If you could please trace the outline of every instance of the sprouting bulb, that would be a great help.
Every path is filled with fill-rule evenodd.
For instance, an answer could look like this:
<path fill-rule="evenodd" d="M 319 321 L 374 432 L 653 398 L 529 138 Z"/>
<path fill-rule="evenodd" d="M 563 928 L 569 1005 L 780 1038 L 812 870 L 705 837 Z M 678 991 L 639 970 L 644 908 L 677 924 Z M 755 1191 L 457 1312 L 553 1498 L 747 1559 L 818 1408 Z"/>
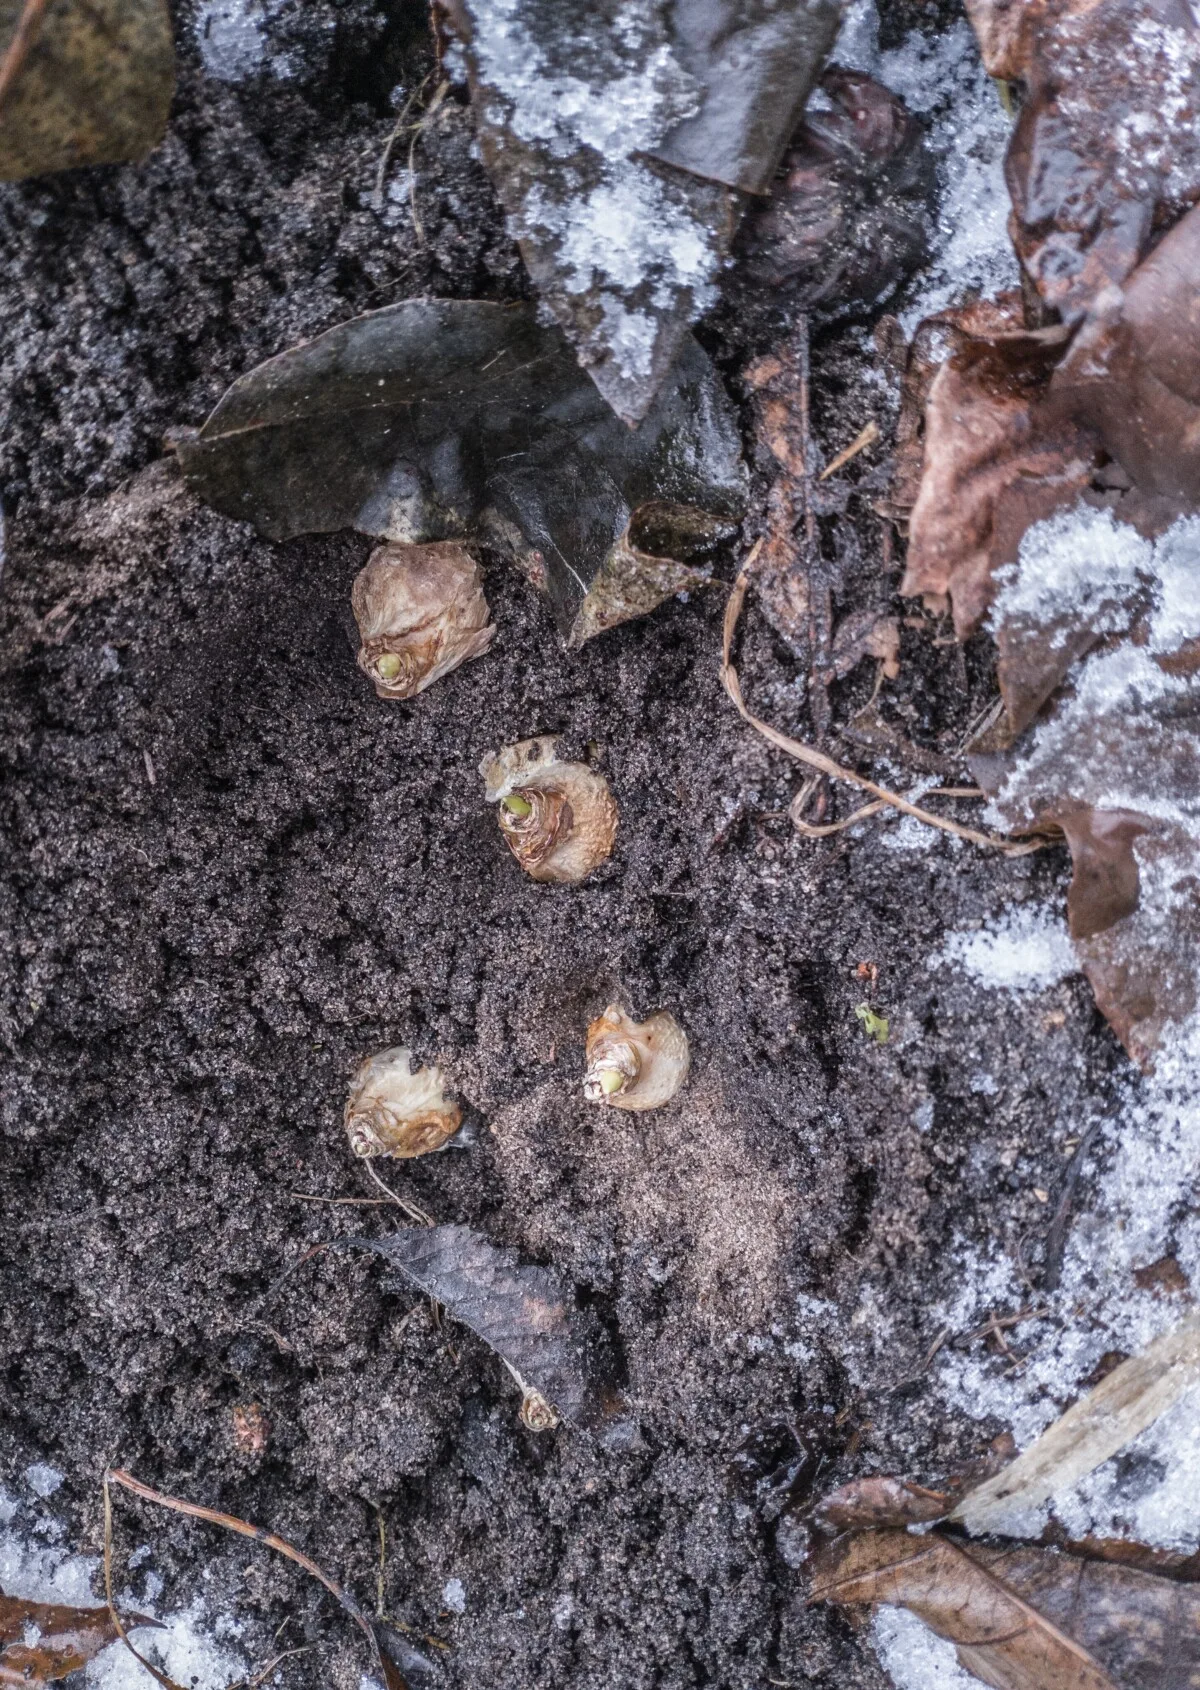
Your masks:
<path fill-rule="evenodd" d="M 529 1431 L 539 1433 L 555 1429 L 561 1424 L 561 1416 L 541 1391 L 527 1381 L 512 1363 L 501 1357 L 506 1368 L 523 1392 L 518 1417 Z"/>
<path fill-rule="evenodd" d="M 376 549 L 352 585 L 351 602 L 362 640 L 357 662 L 374 683 L 378 697 L 390 700 L 411 698 L 465 661 L 486 652 L 494 635 L 478 565 L 459 544 L 446 542 L 421 545 L 386 544 Z"/>
<path fill-rule="evenodd" d="M 393 1047 L 363 1061 L 353 1079 L 343 1117 L 352 1151 L 360 1157 L 388 1156 L 407 1159 L 439 1149 L 458 1129 L 462 1120 L 462 1108 L 444 1095 L 444 1075 L 437 1065 L 411 1070 L 411 1052 L 406 1047 Z"/>
<path fill-rule="evenodd" d="M 556 738 L 545 736 L 510 745 L 480 763 L 488 801 L 499 802 L 499 825 L 506 842 L 523 869 L 535 880 L 559 883 L 580 882 L 612 854 L 619 814 L 606 780 L 584 764 L 559 761 L 555 754 Z"/>
<path fill-rule="evenodd" d="M 685 1033 L 670 1012 L 660 1011 L 640 1023 L 632 1020 L 618 1005 L 610 1005 L 588 1028 L 586 1047 L 587 1066 L 583 1093 L 589 1100 L 628 1110 L 641 1111 L 659 1107 L 675 1096 L 686 1080 L 690 1065 L 690 1051 Z"/>

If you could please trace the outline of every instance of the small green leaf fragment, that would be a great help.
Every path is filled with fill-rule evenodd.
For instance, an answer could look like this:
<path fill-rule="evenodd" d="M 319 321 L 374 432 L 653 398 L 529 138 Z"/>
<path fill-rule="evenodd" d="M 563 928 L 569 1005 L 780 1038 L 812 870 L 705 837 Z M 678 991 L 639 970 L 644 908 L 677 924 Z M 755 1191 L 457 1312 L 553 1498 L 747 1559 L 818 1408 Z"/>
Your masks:
<path fill-rule="evenodd" d="M 532 812 L 533 805 L 519 793 L 513 792 L 504 796 L 500 801 L 503 808 L 510 814 L 520 819 L 528 817 Z"/>
<path fill-rule="evenodd" d="M 860 1020 L 866 1033 L 881 1045 L 887 1044 L 889 1036 L 889 1018 L 877 1014 L 865 1001 L 855 1006 L 854 1015 Z"/>

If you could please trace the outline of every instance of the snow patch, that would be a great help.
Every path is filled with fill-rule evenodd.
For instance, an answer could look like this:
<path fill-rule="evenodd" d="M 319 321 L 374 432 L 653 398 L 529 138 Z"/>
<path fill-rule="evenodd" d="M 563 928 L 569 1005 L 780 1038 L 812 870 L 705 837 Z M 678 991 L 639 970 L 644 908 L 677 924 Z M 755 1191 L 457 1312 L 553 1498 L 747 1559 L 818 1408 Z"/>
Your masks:
<path fill-rule="evenodd" d="M 959 1665 L 955 1646 L 937 1635 L 908 1610 L 884 1605 L 876 1609 L 871 1628 L 871 1640 L 882 1664 L 898 1690 L 978 1690 L 979 1680 Z"/>
<path fill-rule="evenodd" d="M 276 77 L 285 78 L 292 74 L 287 54 L 269 55 L 265 29 L 274 13 L 280 10 L 286 0 L 199 0 L 193 26 L 205 71 L 214 80 L 234 83 L 250 79 L 268 66 Z"/>
<path fill-rule="evenodd" d="M 980 930 L 949 933 L 940 952 L 933 960 L 936 965 L 958 965 L 981 984 L 995 990 L 1027 991 L 1047 988 L 1079 970 L 1064 918 L 1044 907 L 1019 906 L 1003 913 L 993 924 Z"/>
<path fill-rule="evenodd" d="M 460 1578 L 454 1577 L 445 1582 L 442 1592 L 443 1605 L 451 1612 L 460 1615 L 465 1612 L 467 1603 L 465 1586 Z"/>
<path fill-rule="evenodd" d="M 34 1601 L 86 1607 L 99 1605 L 100 1557 L 68 1552 L 52 1540 L 66 1536 L 61 1522 L 33 1515 L 30 1507 L 0 1492 L 0 1589 L 7 1595 Z M 174 1680 L 194 1690 L 222 1690 L 246 1674 L 248 1664 L 236 1644 L 241 1628 L 234 1618 L 209 1615 L 201 1599 L 182 1610 L 162 1616 L 154 1612 L 153 1599 L 161 1590 L 161 1583 L 154 1574 L 148 1576 L 146 1597 L 135 1604 L 144 1612 L 163 1621 L 162 1631 L 138 1630 L 135 1641 L 140 1650 Z M 119 1641 L 89 1662 L 85 1680 L 88 1690 L 150 1690 L 155 1681 Z M 134 1606 L 128 1592 L 120 1599 Z M 56 1470 L 37 1463 L 34 1469 Z"/>
<path fill-rule="evenodd" d="M 36 1495 L 44 1500 L 52 1496 L 63 1484 L 63 1474 L 47 1463 L 38 1462 L 31 1465 L 25 1471 L 25 1478 L 29 1487 Z"/>
<path fill-rule="evenodd" d="M 866 65 L 914 111 L 930 120 L 930 146 L 938 162 L 939 202 L 932 240 L 932 259 L 921 277 L 918 293 L 899 318 L 909 337 L 923 318 L 972 297 L 991 298 L 1020 284 L 1018 266 L 1007 231 L 1009 199 L 1002 166 L 1012 128 L 983 65 L 971 26 L 964 21 L 936 34 L 912 33 L 896 49 L 880 54 L 877 66 Z"/>

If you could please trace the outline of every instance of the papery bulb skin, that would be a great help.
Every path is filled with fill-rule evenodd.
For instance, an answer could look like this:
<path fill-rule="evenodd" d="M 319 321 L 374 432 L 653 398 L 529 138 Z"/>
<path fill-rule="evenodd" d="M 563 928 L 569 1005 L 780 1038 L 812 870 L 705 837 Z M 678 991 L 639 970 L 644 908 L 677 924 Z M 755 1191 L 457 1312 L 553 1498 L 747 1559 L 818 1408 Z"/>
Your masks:
<path fill-rule="evenodd" d="M 606 780 L 584 764 L 560 761 L 556 755 L 556 738 L 545 735 L 506 747 L 480 764 L 488 801 L 499 803 L 499 828 L 522 869 L 537 881 L 563 884 L 578 883 L 607 860 L 613 851 L 619 813 Z"/>
<path fill-rule="evenodd" d="M 460 1106 L 445 1096 L 443 1072 L 436 1065 L 412 1070 L 410 1050 L 395 1046 L 364 1061 L 353 1078 L 343 1120 L 353 1153 L 364 1158 L 385 1156 L 407 1159 L 438 1150 L 457 1132 L 463 1118 Z"/>
<path fill-rule="evenodd" d="M 386 544 L 377 548 L 353 583 L 351 601 L 361 640 L 357 663 L 371 679 L 380 698 L 392 701 L 412 698 L 467 660 L 485 653 L 495 633 L 484 593 L 480 568 L 462 546 L 447 542 L 421 545 Z"/>
<path fill-rule="evenodd" d="M 537 1389 L 527 1386 L 523 1396 L 519 1414 L 522 1423 L 530 1432 L 539 1433 L 555 1429 L 561 1422 L 561 1417 L 544 1396 Z"/>
<path fill-rule="evenodd" d="M 690 1052 L 687 1037 L 673 1015 L 663 1010 L 637 1023 L 618 1005 L 610 1005 L 588 1028 L 586 1048 L 587 1066 L 583 1090 L 587 1100 L 630 1111 L 643 1111 L 657 1108 L 672 1100 L 686 1081 L 690 1067 Z"/>

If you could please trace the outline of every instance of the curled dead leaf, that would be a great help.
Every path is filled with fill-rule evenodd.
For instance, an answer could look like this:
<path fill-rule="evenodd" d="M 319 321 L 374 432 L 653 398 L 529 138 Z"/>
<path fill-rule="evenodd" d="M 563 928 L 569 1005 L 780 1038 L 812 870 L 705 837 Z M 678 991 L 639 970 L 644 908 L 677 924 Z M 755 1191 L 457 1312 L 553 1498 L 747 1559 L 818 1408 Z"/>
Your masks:
<path fill-rule="evenodd" d="M 483 1339 L 520 1379 L 526 1394 L 532 1386 L 564 1419 L 593 1432 L 612 1431 L 619 1423 L 624 1408 L 612 1385 L 612 1361 L 601 1325 L 593 1311 L 578 1307 L 574 1296 L 552 1268 L 519 1263 L 513 1251 L 496 1246 L 464 1225 L 411 1228 L 381 1237 L 347 1240 L 342 1247 L 368 1250 L 385 1258 L 413 1286 L 436 1301 Z"/>
<path fill-rule="evenodd" d="M 848 1534 L 819 1549 L 810 1599 L 846 1605 L 884 1603 L 908 1608 L 940 1636 L 955 1644 L 960 1664 L 995 1690 L 1127 1690 L 1128 1685 L 1153 1686 L 1155 1690 L 1193 1690 L 1200 1668 L 1200 1590 L 1125 1567 L 1085 1561 L 1049 1549 L 964 1547 L 937 1533 L 917 1537 L 897 1530 Z"/>
<path fill-rule="evenodd" d="M 1018 296 L 1008 295 L 994 305 L 981 304 L 941 315 L 932 329 L 949 353 L 928 382 L 919 484 L 909 518 L 909 549 L 901 593 L 935 600 L 950 596 L 957 633 L 963 638 L 979 625 L 994 595 L 996 570 L 1016 561 L 1020 541 L 1031 524 L 1072 503 L 1090 482 L 1098 450 L 1090 433 L 1058 411 L 1050 399 L 1050 380 L 1066 340 L 1064 330 L 1026 331 Z M 928 377 L 928 361 L 915 369 L 915 380 Z"/>
<path fill-rule="evenodd" d="M 752 281 L 772 287 L 786 286 L 798 307 L 834 309 L 858 302 L 879 300 L 921 265 L 928 257 L 928 226 L 936 178 L 923 127 L 900 98 L 867 74 L 832 66 L 820 77 L 821 102 L 808 111 L 792 139 L 770 199 L 751 211 L 738 241 L 740 271 Z"/>

